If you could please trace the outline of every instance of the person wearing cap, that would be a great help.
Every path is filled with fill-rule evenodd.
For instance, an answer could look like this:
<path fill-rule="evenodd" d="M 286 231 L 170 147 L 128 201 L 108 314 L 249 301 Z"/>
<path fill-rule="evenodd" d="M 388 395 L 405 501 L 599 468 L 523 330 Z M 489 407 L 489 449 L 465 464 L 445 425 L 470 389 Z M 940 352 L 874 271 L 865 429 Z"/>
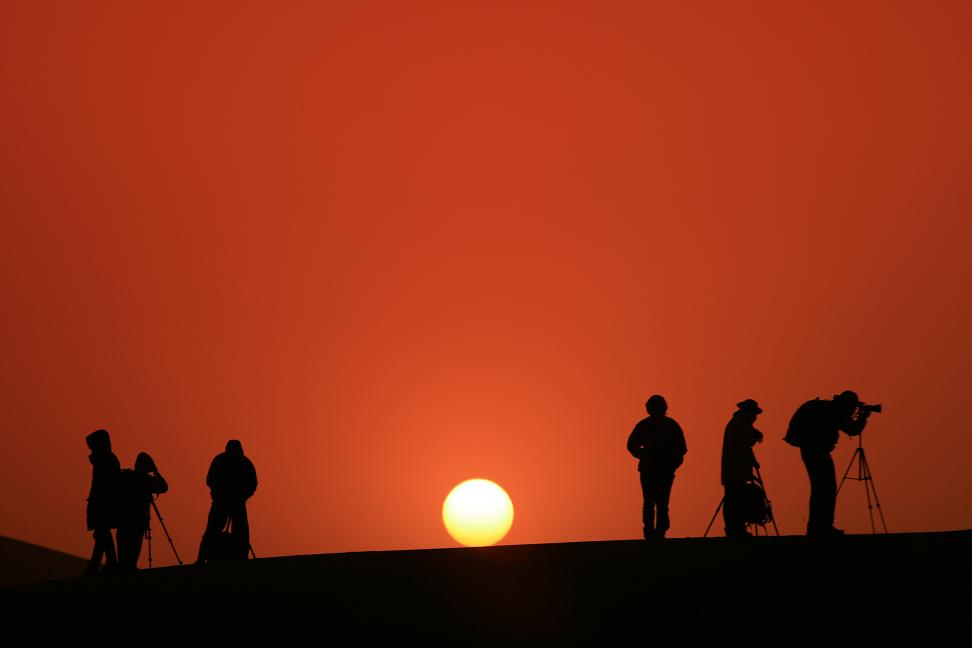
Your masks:
<path fill-rule="evenodd" d="M 638 467 L 643 496 L 643 532 L 646 540 L 664 537 L 670 527 L 669 500 L 676 470 L 682 463 L 687 450 L 683 431 L 675 420 L 667 416 L 667 403 L 663 397 L 657 394 L 650 397 L 646 403 L 647 417 L 636 424 L 627 441 L 627 448 L 630 454 L 639 459 Z"/>
<path fill-rule="evenodd" d="M 754 469 L 759 468 L 752 447 L 763 440 L 763 434 L 753 426 L 758 416 L 763 411 L 754 399 L 747 399 L 737 404 L 737 409 L 725 427 L 722 450 L 721 465 L 721 482 L 724 488 L 723 513 L 726 537 L 744 537 L 750 535 L 746 528 L 746 503 L 750 490 L 750 485 L 755 479 Z"/>
<path fill-rule="evenodd" d="M 817 536 L 840 535 L 843 531 L 834 527 L 837 486 L 835 468 L 831 453 L 836 446 L 841 431 L 850 436 L 860 435 L 867 422 L 869 412 L 858 410 L 861 402 L 855 392 L 847 390 L 829 400 L 815 399 L 806 402 L 797 409 L 791 420 L 784 440 L 800 449 L 800 454 L 808 474 L 810 485 L 810 495 L 807 534 Z"/>

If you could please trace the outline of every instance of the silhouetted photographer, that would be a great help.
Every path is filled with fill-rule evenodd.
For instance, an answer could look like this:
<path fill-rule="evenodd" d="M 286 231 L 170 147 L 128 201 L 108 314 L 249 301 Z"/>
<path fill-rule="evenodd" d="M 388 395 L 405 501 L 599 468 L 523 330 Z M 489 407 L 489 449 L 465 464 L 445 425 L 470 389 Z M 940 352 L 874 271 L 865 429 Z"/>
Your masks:
<path fill-rule="evenodd" d="M 111 530 L 116 527 L 116 502 L 119 476 L 121 471 L 119 461 L 111 449 L 110 436 L 106 430 L 100 429 L 93 432 L 86 437 L 86 443 L 90 450 L 89 460 L 92 466 L 92 480 L 87 503 L 86 518 L 88 530 L 93 531 L 94 549 L 84 574 L 97 574 L 101 566 L 102 557 L 105 557 L 105 570 L 117 569 L 117 559 L 115 545 Z"/>
<path fill-rule="evenodd" d="M 214 458 L 207 474 L 206 482 L 211 492 L 212 502 L 206 529 L 201 542 L 197 563 L 231 559 L 245 559 L 250 548 L 249 531 L 246 502 L 255 492 L 257 485 L 256 471 L 250 459 L 245 456 L 239 440 L 229 440 L 225 451 Z M 230 533 L 224 531 L 228 526 Z"/>
<path fill-rule="evenodd" d="M 638 467 L 643 496 L 643 531 L 645 539 L 663 538 L 670 527 L 669 502 L 676 469 L 680 466 L 687 451 L 684 434 L 678 423 L 667 415 L 667 403 L 661 395 L 653 395 L 646 401 L 646 409 L 649 416 L 636 424 L 627 441 L 627 450 L 639 460 Z"/>
<path fill-rule="evenodd" d="M 141 451 L 137 456 L 133 469 L 122 470 L 119 479 L 117 519 L 118 523 L 117 538 L 119 568 L 126 570 L 136 570 L 145 535 L 149 528 L 150 507 L 153 503 L 154 496 L 168 491 L 168 484 L 159 472 L 152 457 Z"/>
<path fill-rule="evenodd" d="M 857 436 L 861 434 L 871 413 L 881 411 L 880 405 L 868 405 L 861 402 L 855 392 L 847 390 L 829 400 L 814 399 L 803 404 L 796 411 L 791 419 L 784 441 L 799 448 L 809 477 L 811 493 L 810 497 L 807 535 L 823 536 L 843 534 L 843 531 L 834 527 L 834 522 L 837 488 L 835 469 L 831 453 L 837 444 L 841 430 L 849 436 Z"/>
<path fill-rule="evenodd" d="M 753 426 L 757 418 L 763 411 L 755 400 L 747 399 L 737 404 L 737 409 L 725 427 L 721 460 L 721 482 L 724 487 L 723 514 L 726 537 L 743 537 L 751 535 L 747 530 L 747 521 L 754 519 L 753 510 L 763 507 L 765 495 L 757 481 L 755 471 L 759 466 L 753 451 L 754 444 L 762 442 L 763 434 Z"/>

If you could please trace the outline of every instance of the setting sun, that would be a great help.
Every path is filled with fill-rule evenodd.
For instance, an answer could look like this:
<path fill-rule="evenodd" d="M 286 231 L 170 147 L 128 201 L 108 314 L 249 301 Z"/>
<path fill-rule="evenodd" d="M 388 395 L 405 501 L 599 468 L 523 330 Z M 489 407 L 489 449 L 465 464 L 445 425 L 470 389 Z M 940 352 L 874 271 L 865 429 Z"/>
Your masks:
<path fill-rule="evenodd" d="M 458 542 L 467 546 L 485 546 L 494 544 L 504 538 L 512 526 L 513 518 L 513 505 L 511 499 L 501 486 L 491 481 L 483 479 L 471 479 L 461 483 L 452 489 L 444 501 L 442 512 L 443 522 L 449 534 Z"/>

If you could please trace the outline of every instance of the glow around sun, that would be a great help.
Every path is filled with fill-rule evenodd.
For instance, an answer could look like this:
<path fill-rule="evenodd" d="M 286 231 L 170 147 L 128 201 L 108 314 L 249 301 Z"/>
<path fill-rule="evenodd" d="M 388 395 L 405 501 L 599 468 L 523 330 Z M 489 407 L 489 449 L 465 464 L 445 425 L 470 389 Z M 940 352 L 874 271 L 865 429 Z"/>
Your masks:
<path fill-rule="evenodd" d="M 459 543 L 468 546 L 485 546 L 494 544 L 504 538 L 513 524 L 513 504 L 507 493 L 497 483 L 484 479 L 471 479 L 461 483 L 453 488 L 444 501 L 442 511 L 443 522 L 449 534 Z"/>

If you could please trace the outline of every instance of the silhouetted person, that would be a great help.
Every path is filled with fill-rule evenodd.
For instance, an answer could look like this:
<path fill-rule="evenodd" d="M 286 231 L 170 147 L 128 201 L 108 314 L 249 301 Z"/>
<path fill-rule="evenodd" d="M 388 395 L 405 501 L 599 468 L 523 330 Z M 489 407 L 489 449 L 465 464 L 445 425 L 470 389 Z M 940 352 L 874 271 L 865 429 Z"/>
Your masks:
<path fill-rule="evenodd" d="M 722 450 L 721 465 L 721 482 L 724 487 L 723 514 L 726 537 L 741 537 L 750 535 L 746 529 L 747 502 L 752 493 L 752 483 L 755 479 L 754 469 L 759 468 L 752 447 L 763 440 L 763 434 L 753 426 L 757 417 L 763 411 L 754 399 L 747 399 L 737 404 L 738 408 L 725 427 Z"/>
<path fill-rule="evenodd" d="M 858 410 L 860 402 L 854 391 L 845 391 L 830 400 L 813 399 L 798 407 L 791 420 L 784 440 L 800 449 L 801 457 L 808 473 L 811 491 L 810 496 L 807 535 L 841 535 L 843 531 L 833 526 L 835 511 L 837 485 L 834 465 L 831 453 L 837 444 L 840 430 L 851 436 L 858 436 L 865 427 L 870 412 Z"/>
<path fill-rule="evenodd" d="M 111 531 L 115 526 L 115 512 L 120 463 L 111 449 L 110 436 L 106 430 L 100 429 L 93 432 L 86 437 L 86 442 L 91 452 L 88 459 L 92 465 L 92 481 L 87 503 L 87 529 L 93 531 L 94 545 L 92 555 L 85 573 L 96 574 L 99 570 L 104 556 L 106 569 L 117 569 L 117 559 L 114 541 Z"/>
<path fill-rule="evenodd" d="M 206 529 L 201 542 L 197 563 L 203 563 L 213 559 L 213 550 L 223 529 L 230 523 L 234 548 L 238 549 L 244 559 L 250 546 L 246 502 L 255 492 L 257 485 L 256 471 L 251 461 L 244 455 L 241 443 L 237 440 L 227 441 L 225 452 L 219 454 L 213 459 L 207 475 L 206 482 L 211 491 L 212 502 Z"/>
<path fill-rule="evenodd" d="M 678 423 L 666 415 L 667 403 L 661 395 L 653 395 L 646 402 L 647 417 L 636 424 L 627 441 L 627 450 L 639 460 L 638 467 L 643 496 L 643 529 L 645 539 L 663 538 L 670 527 L 669 500 L 676 469 L 681 465 L 687 450 L 683 432 Z"/>
<path fill-rule="evenodd" d="M 133 470 L 122 470 L 119 481 L 117 542 L 119 568 L 126 570 L 136 570 L 146 530 L 149 528 L 150 507 L 154 495 L 167 492 L 168 488 L 167 482 L 158 471 L 153 459 L 146 453 L 140 452 L 137 456 Z"/>

